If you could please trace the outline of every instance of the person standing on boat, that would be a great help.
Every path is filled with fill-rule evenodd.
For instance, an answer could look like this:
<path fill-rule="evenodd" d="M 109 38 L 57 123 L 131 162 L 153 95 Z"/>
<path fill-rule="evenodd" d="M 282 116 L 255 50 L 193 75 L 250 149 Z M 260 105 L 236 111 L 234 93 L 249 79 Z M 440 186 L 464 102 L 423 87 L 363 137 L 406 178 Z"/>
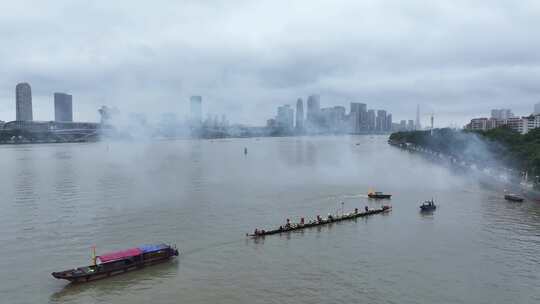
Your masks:
<path fill-rule="evenodd" d="M 369 210 L 368 206 L 365 206 L 365 211 L 368 212 Z"/>

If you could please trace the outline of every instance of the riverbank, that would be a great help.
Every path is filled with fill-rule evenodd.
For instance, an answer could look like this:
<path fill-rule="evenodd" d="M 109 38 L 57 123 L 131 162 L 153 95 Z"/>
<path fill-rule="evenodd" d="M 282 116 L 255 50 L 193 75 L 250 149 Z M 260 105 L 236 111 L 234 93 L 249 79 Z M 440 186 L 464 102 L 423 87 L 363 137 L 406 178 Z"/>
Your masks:
<path fill-rule="evenodd" d="M 538 172 L 538 167 L 525 165 L 534 162 L 522 156 L 518 157 L 511 147 L 506 144 L 508 137 L 505 141 L 492 139 L 499 137 L 501 133 L 507 136 L 516 134 L 508 134 L 507 130 L 499 131 L 496 136 L 488 132 L 480 133 L 446 129 L 437 129 L 432 132 L 428 131 L 398 132 L 391 135 L 388 144 L 407 151 L 420 154 L 424 157 L 437 162 L 468 173 L 475 173 L 484 183 L 497 183 L 512 191 L 518 191 L 536 200 L 540 198 L 540 186 L 537 175 L 533 175 L 529 172 Z M 519 139 L 509 139 L 517 142 Z M 489 135 L 491 140 L 486 139 Z"/>

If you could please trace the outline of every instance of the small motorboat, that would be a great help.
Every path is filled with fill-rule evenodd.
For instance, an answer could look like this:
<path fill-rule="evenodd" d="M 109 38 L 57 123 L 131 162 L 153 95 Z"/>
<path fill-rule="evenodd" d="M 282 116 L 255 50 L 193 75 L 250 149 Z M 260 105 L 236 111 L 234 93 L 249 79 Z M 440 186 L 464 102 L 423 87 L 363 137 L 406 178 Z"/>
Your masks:
<path fill-rule="evenodd" d="M 369 192 L 368 195 L 369 198 L 380 199 L 390 199 L 392 195 L 390 194 L 385 194 L 382 192 Z"/>
<path fill-rule="evenodd" d="M 421 211 L 432 211 L 436 209 L 436 206 L 433 199 L 431 200 L 425 201 L 420 207 Z"/>
<path fill-rule="evenodd" d="M 523 202 L 524 200 L 524 198 L 516 194 L 506 194 L 504 197 L 506 200 L 514 202 Z"/>

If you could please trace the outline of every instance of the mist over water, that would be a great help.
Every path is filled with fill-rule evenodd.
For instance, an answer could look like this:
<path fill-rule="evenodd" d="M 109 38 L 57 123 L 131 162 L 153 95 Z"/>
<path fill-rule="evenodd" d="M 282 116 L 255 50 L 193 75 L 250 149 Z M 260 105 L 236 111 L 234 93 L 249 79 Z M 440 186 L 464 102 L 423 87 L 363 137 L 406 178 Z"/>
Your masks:
<path fill-rule="evenodd" d="M 436 163 L 389 146 L 383 136 L 314 137 L 126 142 L 106 142 L 87 144 L 25 145 L 0 147 L 1 176 L 0 251 L 0 293 L 6 303 L 179 303 L 350 303 L 362 301 L 372 303 L 532 303 L 540 301 L 540 205 L 535 202 L 513 204 L 502 200 L 502 190 L 482 188 L 471 176 L 462 176 Z M 181 256 L 176 261 L 109 279 L 72 287 L 49 276 L 50 272 L 90 264 L 90 246 L 96 245 L 98 253 L 161 241 L 179 245 Z M 363 206 L 380 207 L 382 202 L 366 199 L 369 187 L 394 194 L 392 213 L 256 240 L 245 239 L 244 234 L 257 227 L 266 229 L 280 226 L 288 216 L 294 221 L 341 211 L 341 201 L 346 212 Z M 434 197 L 439 207 L 433 214 L 421 215 L 418 211 L 419 202 Z"/>

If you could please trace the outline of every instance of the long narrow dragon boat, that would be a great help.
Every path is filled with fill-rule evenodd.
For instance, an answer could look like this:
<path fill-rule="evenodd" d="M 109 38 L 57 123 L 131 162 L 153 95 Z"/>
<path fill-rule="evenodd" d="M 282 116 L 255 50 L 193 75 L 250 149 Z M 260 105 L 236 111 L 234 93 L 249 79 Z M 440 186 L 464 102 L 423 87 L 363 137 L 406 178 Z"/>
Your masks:
<path fill-rule="evenodd" d="M 251 234 L 246 234 L 246 236 L 254 238 L 263 237 L 269 235 L 291 232 L 292 231 L 304 229 L 312 227 L 320 226 L 342 221 L 349 220 L 361 217 L 387 212 L 391 210 L 391 206 L 386 205 L 381 208 L 375 209 L 367 209 L 363 212 L 359 212 L 357 208 L 351 213 L 347 213 L 340 216 L 338 214 L 337 216 L 329 215 L 326 219 L 319 216 L 316 217 L 316 220 L 308 222 L 305 222 L 303 218 L 301 219 L 300 223 L 295 224 L 291 224 L 289 219 L 287 219 L 287 223 L 285 225 L 273 230 L 263 230 L 255 229 L 255 232 Z"/>

